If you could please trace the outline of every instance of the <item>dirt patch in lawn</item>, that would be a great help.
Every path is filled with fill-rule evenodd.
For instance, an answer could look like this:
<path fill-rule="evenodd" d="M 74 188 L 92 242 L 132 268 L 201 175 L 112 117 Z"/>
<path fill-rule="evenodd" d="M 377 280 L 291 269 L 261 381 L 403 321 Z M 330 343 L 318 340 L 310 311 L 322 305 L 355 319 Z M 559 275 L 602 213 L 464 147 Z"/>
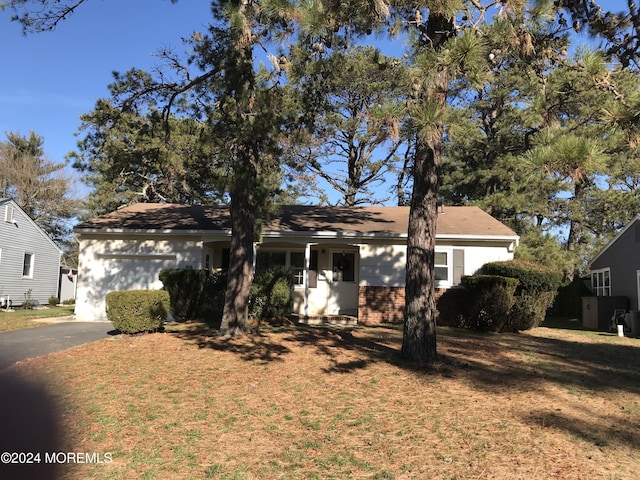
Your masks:
<path fill-rule="evenodd" d="M 640 340 L 602 334 L 541 328 L 519 335 L 480 335 L 452 329 L 438 329 L 438 348 L 443 362 L 424 372 L 400 360 L 401 329 L 390 327 L 345 329 L 271 328 L 243 338 L 222 339 L 198 325 L 181 325 L 177 331 L 139 336 L 120 336 L 18 364 L 9 371 L 20 379 L 36 378 L 46 383 L 57 399 L 65 437 L 63 449 L 109 455 L 111 461 L 98 464 L 64 464 L 64 479 L 158 478 L 285 479 L 327 478 L 418 479 L 520 478 L 613 479 L 636 478 L 640 463 Z"/>

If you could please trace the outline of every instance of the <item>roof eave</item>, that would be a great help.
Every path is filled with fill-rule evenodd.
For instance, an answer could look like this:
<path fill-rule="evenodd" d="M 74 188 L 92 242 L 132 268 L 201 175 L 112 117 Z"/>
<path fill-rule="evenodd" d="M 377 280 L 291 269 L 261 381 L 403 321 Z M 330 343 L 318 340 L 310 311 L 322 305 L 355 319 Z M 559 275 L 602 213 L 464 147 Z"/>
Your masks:
<path fill-rule="evenodd" d="M 326 231 L 263 231 L 261 237 L 272 239 L 291 239 L 309 238 L 313 240 L 358 239 L 388 239 L 407 240 L 407 233 L 385 232 L 348 232 Z M 210 235 L 231 236 L 231 230 L 174 229 L 138 229 L 116 228 L 75 228 L 74 232 L 80 234 L 99 234 L 112 235 L 117 234 L 140 235 Z M 436 239 L 441 240 L 491 241 L 515 242 L 518 246 L 520 236 L 516 235 L 494 235 L 472 234 L 436 234 Z"/>

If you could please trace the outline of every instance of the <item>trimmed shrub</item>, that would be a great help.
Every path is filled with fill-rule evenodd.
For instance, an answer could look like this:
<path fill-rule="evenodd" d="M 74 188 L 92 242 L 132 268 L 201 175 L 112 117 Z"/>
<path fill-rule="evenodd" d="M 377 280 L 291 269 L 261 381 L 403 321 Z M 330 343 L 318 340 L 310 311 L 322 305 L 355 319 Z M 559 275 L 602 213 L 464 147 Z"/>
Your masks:
<path fill-rule="evenodd" d="M 132 290 L 128 291 L 116 291 L 107 293 L 106 300 L 107 317 L 116 329 L 124 333 L 132 333 L 156 331 L 162 327 L 170 311 L 170 301 L 169 292 L 162 290 Z"/>
<path fill-rule="evenodd" d="M 159 277 L 170 296 L 171 314 L 176 321 L 199 320 L 204 320 L 211 326 L 219 325 L 222 315 L 224 303 L 224 298 L 227 282 L 226 272 L 208 272 L 204 270 L 166 269 L 160 272 Z"/>
<path fill-rule="evenodd" d="M 462 284 L 465 288 L 466 301 L 464 302 L 461 327 L 468 328 L 475 330 L 497 332 L 502 330 L 509 317 L 510 312 L 516 301 L 515 294 L 518 284 L 518 279 L 492 275 L 478 275 L 470 277 L 462 277 Z"/>
<path fill-rule="evenodd" d="M 196 317 L 203 320 L 212 327 L 219 328 L 221 322 L 224 306 L 224 302 L 227 285 L 227 276 L 226 272 L 216 272 L 208 274 L 205 278 L 202 290 L 198 309 Z"/>
<path fill-rule="evenodd" d="M 551 269 L 534 262 L 521 260 L 488 263 L 481 268 L 481 274 L 498 275 L 517 279 L 519 283 L 515 292 L 515 302 L 503 326 L 501 331 L 515 332 L 532 328 L 541 325 L 544 321 L 547 311 L 552 305 L 558 290 L 562 282 L 562 273 Z"/>
<path fill-rule="evenodd" d="M 447 288 L 439 297 L 436 302 L 437 314 L 437 325 L 442 326 L 447 326 L 461 328 L 464 326 L 464 314 L 463 309 L 467 302 L 467 292 L 465 288 Z"/>
<path fill-rule="evenodd" d="M 188 270 L 168 269 L 161 271 L 159 277 L 170 296 L 171 302 L 171 313 L 176 321 L 182 321 L 198 319 L 203 320 L 213 327 L 218 327 L 221 321 L 227 284 L 227 272 L 208 273 L 202 270 Z M 293 272 L 283 267 L 276 267 L 255 275 L 250 294 L 249 316 L 254 319 L 279 317 L 288 315 L 291 311 L 292 289 L 294 281 Z"/>
<path fill-rule="evenodd" d="M 57 306 L 59 302 L 59 301 L 58 297 L 54 296 L 50 296 L 48 300 L 48 305 L 52 307 Z"/>
<path fill-rule="evenodd" d="M 536 289 L 546 291 L 555 291 L 561 286 L 563 277 L 562 273 L 551 269 L 540 264 L 532 261 L 518 259 L 514 260 L 487 263 L 481 268 L 479 273 L 486 275 L 495 275 L 512 278 L 516 278 L 520 281 L 518 290 L 531 290 Z"/>
<path fill-rule="evenodd" d="M 170 298 L 170 302 L 171 314 L 176 321 L 183 321 L 196 319 L 206 278 L 206 272 L 202 270 L 170 269 L 164 269 L 159 274 L 159 278 L 163 283 L 164 289 L 168 291 Z"/>
<path fill-rule="evenodd" d="M 252 287 L 249 311 L 249 315 L 253 318 L 260 319 L 272 318 L 285 316 L 291 313 L 292 291 L 294 280 L 293 272 L 283 267 L 274 267 L 255 276 Z"/>

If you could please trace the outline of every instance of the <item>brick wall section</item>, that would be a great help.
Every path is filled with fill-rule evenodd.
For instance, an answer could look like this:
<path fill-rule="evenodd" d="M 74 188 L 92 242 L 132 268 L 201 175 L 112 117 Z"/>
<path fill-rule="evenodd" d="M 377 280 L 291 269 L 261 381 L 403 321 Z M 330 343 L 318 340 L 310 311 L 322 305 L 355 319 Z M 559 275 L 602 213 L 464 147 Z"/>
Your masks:
<path fill-rule="evenodd" d="M 358 317 L 358 323 L 365 325 L 377 325 L 381 323 L 403 323 L 404 319 L 405 295 L 405 291 L 404 287 L 379 286 L 361 286 L 359 288 Z M 440 298 L 447 289 L 436 289 L 436 300 Z"/>

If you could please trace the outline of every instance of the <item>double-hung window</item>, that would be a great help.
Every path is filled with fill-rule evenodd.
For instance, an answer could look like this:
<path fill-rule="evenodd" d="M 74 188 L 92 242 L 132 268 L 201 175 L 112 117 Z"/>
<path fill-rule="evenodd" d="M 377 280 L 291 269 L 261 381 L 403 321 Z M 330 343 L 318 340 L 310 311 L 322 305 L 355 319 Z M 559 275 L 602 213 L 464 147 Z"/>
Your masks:
<path fill-rule="evenodd" d="M 611 296 L 611 285 L 610 268 L 605 268 L 603 269 L 593 270 L 591 274 L 591 282 L 592 292 L 597 296 Z"/>
<path fill-rule="evenodd" d="M 34 258 L 34 253 L 25 253 L 23 260 L 23 269 L 22 276 L 28 278 L 33 278 Z"/>

